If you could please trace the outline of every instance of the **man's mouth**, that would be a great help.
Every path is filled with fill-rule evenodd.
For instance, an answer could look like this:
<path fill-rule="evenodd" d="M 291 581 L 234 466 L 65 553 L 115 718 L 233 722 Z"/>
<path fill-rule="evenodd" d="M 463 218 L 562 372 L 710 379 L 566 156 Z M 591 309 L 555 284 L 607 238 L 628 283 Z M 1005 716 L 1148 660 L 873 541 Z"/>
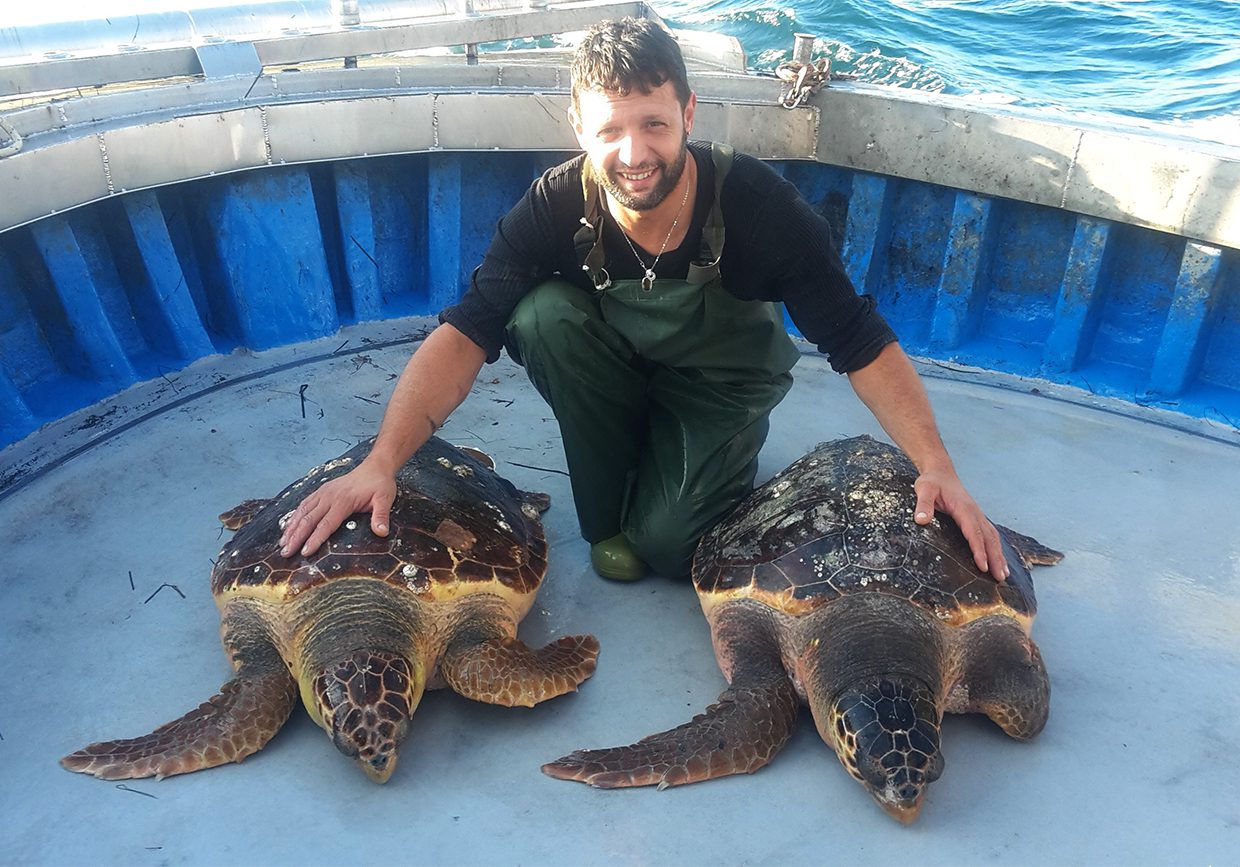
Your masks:
<path fill-rule="evenodd" d="M 633 182 L 638 182 L 643 181 L 653 176 L 656 171 L 655 167 L 640 171 L 617 171 L 618 176 L 626 181 Z"/>

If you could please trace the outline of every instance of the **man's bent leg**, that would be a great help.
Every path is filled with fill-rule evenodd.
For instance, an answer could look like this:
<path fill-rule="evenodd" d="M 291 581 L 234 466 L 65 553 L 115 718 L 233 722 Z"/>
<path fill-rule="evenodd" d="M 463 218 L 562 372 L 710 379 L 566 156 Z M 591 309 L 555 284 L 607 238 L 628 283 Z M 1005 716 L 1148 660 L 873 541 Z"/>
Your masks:
<path fill-rule="evenodd" d="M 541 284 L 519 303 L 508 325 L 509 354 L 526 368 L 531 381 L 553 410 L 560 427 L 577 512 L 583 537 L 592 544 L 613 539 L 621 530 L 621 513 L 637 467 L 645 412 L 647 379 L 628 342 L 602 320 L 593 297 L 562 280 Z"/>
<path fill-rule="evenodd" d="M 769 413 L 787 391 L 792 379 L 787 373 L 771 382 L 743 384 L 705 382 L 673 371 L 663 371 L 656 375 L 651 397 L 649 447 L 641 454 L 636 485 L 623 526 L 638 555 L 660 573 L 672 577 L 687 576 L 698 540 L 751 492 L 758 465 L 758 454 L 769 431 Z"/>

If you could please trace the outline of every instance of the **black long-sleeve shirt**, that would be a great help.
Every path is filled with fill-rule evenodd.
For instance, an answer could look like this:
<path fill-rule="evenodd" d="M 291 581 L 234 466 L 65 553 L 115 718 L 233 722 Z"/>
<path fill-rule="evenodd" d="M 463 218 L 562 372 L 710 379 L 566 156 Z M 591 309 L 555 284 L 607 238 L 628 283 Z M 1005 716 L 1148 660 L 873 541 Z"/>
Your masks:
<path fill-rule="evenodd" d="M 737 153 L 723 186 L 721 204 L 726 236 L 720 267 L 723 288 L 742 300 L 783 301 L 799 331 L 827 356 L 833 369 L 842 373 L 866 367 L 895 336 L 869 296 L 858 296 L 844 271 L 826 221 L 807 204 L 790 182 L 756 158 Z M 545 172 L 500 222 L 482 264 L 474 271 L 471 287 L 460 302 L 442 311 L 439 321 L 450 323 L 486 351 L 489 362 L 498 359 L 511 313 L 526 292 L 557 274 L 589 293 L 594 289 L 582 266 L 572 240 L 583 216 L 582 155 Z M 697 166 L 698 180 L 692 218 L 685 240 L 677 249 L 664 251 L 657 264 L 658 277 L 683 279 L 700 248 L 702 230 L 711 209 L 715 188 L 715 171 L 709 143 L 690 142 L 689 151 Z M 614 280 L 639 279 L 644 272 L 610 214 L 603 208 L 603 237 L 608 272 Z M 658 251 L 641 251 L 648 264 Z"/>

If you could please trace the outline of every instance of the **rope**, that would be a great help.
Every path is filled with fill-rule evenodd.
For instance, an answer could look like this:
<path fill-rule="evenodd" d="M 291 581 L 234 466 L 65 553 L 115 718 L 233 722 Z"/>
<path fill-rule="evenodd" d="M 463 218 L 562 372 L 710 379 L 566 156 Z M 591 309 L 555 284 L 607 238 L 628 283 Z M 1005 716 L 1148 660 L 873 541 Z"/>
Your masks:
<path fill-rule="evenodd" d="M 803 63 L 792 61 L 782 63 L 775 69 L 775 74 L 784 84 L 778 104 L 788 109 L 794 109 L 802 105 L 809 97 L 827 83 L 831 77 L 830 70 L 830 59 L 824 57 L 810 63 Z"/>

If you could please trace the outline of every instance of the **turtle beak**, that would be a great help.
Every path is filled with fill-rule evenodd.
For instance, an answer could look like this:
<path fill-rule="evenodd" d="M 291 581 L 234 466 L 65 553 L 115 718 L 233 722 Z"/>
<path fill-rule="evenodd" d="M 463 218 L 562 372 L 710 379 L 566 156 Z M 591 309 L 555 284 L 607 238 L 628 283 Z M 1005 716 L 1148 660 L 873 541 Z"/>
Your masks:
<path fill-rule="evenodd" d="M 381 754 L 367 761 L 359 757 L 358 762 L 362 769 L 373 782 L 380 784 L 386 783 L 394 771 L 398 756 L 393 752 L 389 754 Z"/>
<path fill-rule="evenodd" d="M 890 816 L 905 825 L 910 824 L 918 817 L 921 809 L 925 790 L 923 786 L 915 786 L 907 783 L 899 793 L 892 791 L 872 791 L 871 793 L 880 807 Z"/>

